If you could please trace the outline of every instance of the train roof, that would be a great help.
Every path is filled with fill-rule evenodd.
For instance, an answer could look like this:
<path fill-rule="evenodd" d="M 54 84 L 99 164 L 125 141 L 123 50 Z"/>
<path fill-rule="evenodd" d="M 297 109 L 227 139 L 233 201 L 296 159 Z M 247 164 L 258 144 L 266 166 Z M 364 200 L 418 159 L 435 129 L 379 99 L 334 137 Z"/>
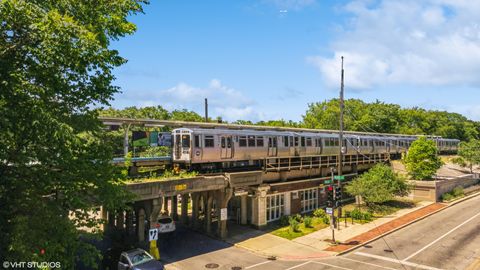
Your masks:
<path fill-rule="evenodd" d="M 332 134 L 338 135 L 339 131 L 337 130 L 317 129 L 286 127 L 263 126 L 255 125 L 248 125 L 230 124 L 220 123 L 202 122 L 180 121 L 168 120 L 146 119 L 125 118 L 111 117 L 98 117 L 105 125 L 117 126 L 122 125 L 141 125 L 147 127 L 157 127 L 186 128 L 213 129 L 244 130 L 268 131 L 285 132 L 292 132 Z M 387 133 L 361 132 L 352 131 L 344 131 L 344 135 L 354 135 L 390 137 L 418 138 L 420 136 L 426 136 L 429 138 L 441 138 L 440 136 L 430 135 L 411 135 Z"/>

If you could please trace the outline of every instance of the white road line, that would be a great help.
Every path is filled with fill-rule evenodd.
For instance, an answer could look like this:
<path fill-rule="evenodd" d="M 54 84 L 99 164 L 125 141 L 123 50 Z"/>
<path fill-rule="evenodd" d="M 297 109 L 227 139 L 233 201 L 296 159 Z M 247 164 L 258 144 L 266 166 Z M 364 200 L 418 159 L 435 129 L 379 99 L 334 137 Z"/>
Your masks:
<path fill-rule="evenodd" d="M 260 263 L 258 263 L 244 268 L 247 269 L 253 268 L 255 267 L 269 263 L 273 262 L 270 260 L 269 261 L 265 261 Z"/>
<path fill-rule="evenodd" d="M 426 249 L 434 244 L 439 241 L 446 236 L 456 230 L 470 221 L 476 217 L 480 215 L 480 213 L 477 213 L 477 214 L 473 216 L 467 220 L 463 222 L 443 235 L 438 238 L 434 241 L 427 245 L 422 248 L 404 259 L 402 260 L 405 261 L 406 261 L 415 256 Z"/>
<path fill-rule="evenodd" d="M 291 267 L 285 270 L 289 270 L 297 268 L 312 262 L 313 261 L 309 261 L 305 262 L 301 264 Z"/>
<path fill-rule="evenodd" d="M 419 264 L 405 261 L 400 261 L 400 260 L 382 256 L 367 253 L 359 252 L 355 252 L 354 254 L 362 256 L 369 257 L 381 260 L 392 262 L 400 264 L 414 267 L 429 270 L 441 270 L 441 269 L 424 265 Z"/>
<path fill-rule="evenodd" d="M 346 268 L 335 265 L 330 264 L 326 263 L 324 263 L 316 261 L 313 261 L 311 262 L 315 263 L 327 266 L 341 269 L 348 270 L 354 270 L 350 268 Z"/>
<path fill-rule="evenodd" d="M 379 265 L 366 262 L 360 261 L 361 260 L 356 260 L 349 258 L 339 256 L 338 258 L 341 259 L 347 260 L 359 263 L 361 263 L 372 266 L 385 269 L 393 270 L 397 270 L 397 269 L 384 266 Z"/>

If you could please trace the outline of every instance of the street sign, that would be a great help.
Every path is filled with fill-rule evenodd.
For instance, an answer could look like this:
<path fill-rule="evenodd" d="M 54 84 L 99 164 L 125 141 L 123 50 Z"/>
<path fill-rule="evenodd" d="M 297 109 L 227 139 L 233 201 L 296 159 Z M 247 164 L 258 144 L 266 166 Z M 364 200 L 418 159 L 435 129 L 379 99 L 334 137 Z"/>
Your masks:
<path fill-rule="evenodd" d="M 223 221 L 228 219 L 227 210 L 227 208 L 221 208 L 220 216 L 220 220 Z"/>
<path fill-rule="evenodd" d="M 186 190 L 187 189 L 187 185 L 185 184 L 178 184 L 180 185 L 175 185 L 175 190 L 178 191 Z"/>
<path fill-rule="evenodd" d="M 324 184 L 331 184 L 332 182 L 332 180 L 324 180 Z"/>
<path fill-rule="evenodd" d="M 326 208 L 326 214 L 332 214 L 333 212 L 333 208 Z"/>
<path fill-rule="evenodd" d="M 158 239 L 158 230 L 156 229 L 150 229 L 149 232 L 149 241 L 154 241 Z"/>
<path fill-rule="evenodd" d="M 339 175 L 335 176 L 334 175 L 334 180 L 345 180 L 345 176 L 343 175 L 337 176 Z"/>

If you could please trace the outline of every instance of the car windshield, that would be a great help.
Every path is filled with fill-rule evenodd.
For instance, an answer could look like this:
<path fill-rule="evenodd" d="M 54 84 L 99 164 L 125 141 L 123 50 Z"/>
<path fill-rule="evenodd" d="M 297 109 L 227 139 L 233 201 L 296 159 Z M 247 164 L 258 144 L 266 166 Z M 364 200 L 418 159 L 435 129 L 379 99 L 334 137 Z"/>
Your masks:
<path fill-rule="evenodd" d="M 165 217 L 167 218 L 160 218 L 158 221 L 158 223 L 163 224 L 167 224 L 172 223 L 172 219 L 169 217 Z"/>
<path fill-rule="evenodd" d="M 131 259 L 133 266 L 139 265 L 148 261 L 153 260 L 153 257 L 152 257 L 148 254 L 144 252 L 140 253 L 139 253 L 132 256 Z"/>

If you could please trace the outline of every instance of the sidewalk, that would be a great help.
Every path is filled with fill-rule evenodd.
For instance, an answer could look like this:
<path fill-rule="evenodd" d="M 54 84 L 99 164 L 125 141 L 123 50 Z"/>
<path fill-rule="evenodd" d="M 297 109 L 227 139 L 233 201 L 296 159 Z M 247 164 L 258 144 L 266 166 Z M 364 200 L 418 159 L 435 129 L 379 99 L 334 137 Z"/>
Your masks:
<path fill-rule="evenodd" d="M 318 231 L 292 240 L 288 240 L 265 232 L 244 226 L 235 225 L 229 226 L 229 233 L 231 236 L 225 241 L 234 245 L 248 250 L 261 256 L 268 257 L 274 257 L 285 260 L 296 260 L 322 258 L 335 255 L 339 252 L 347 250 L 406 224 L 416 219 L 448 206 L 444 204 L 428 202 L 424 201 L 417 204 L 415 208 L 403 209 L 391 215 L 377 219 L 367 224 L 348 224 L 346 229 L 343 222 L 339 230 L 335 230 L 335 236 L 336 240 L 344 243 L 336 246 L 331 246 L 325 239 L 331 239 L 331 228 L 326 228 Z"/>
<path fill-rule="evenodd" d="M 340 230 L 335 230 L 335 240 L 346 243 L 352 243 L 347 246 L 351 247 L 355 242 L 355 237 L 369 231 L 374 230 L 379 226 L 392 221 L 413 212 L 423 208 L 432 204 L 432 202 L 422 201 L 412 208 L 400 210 L 393 214 L 379 218 L 371 222 L 364 224 L 347 224 L 346 229 L 344 223 L 340 223 Z M 292 241 L 316 248 L 316 249 L 339 252 L 339 251 L 330 249 L 330 244 L 324 240 L 332 239 L 332 231 L 329 227 L 301 237 L 292 240 Z"/>

